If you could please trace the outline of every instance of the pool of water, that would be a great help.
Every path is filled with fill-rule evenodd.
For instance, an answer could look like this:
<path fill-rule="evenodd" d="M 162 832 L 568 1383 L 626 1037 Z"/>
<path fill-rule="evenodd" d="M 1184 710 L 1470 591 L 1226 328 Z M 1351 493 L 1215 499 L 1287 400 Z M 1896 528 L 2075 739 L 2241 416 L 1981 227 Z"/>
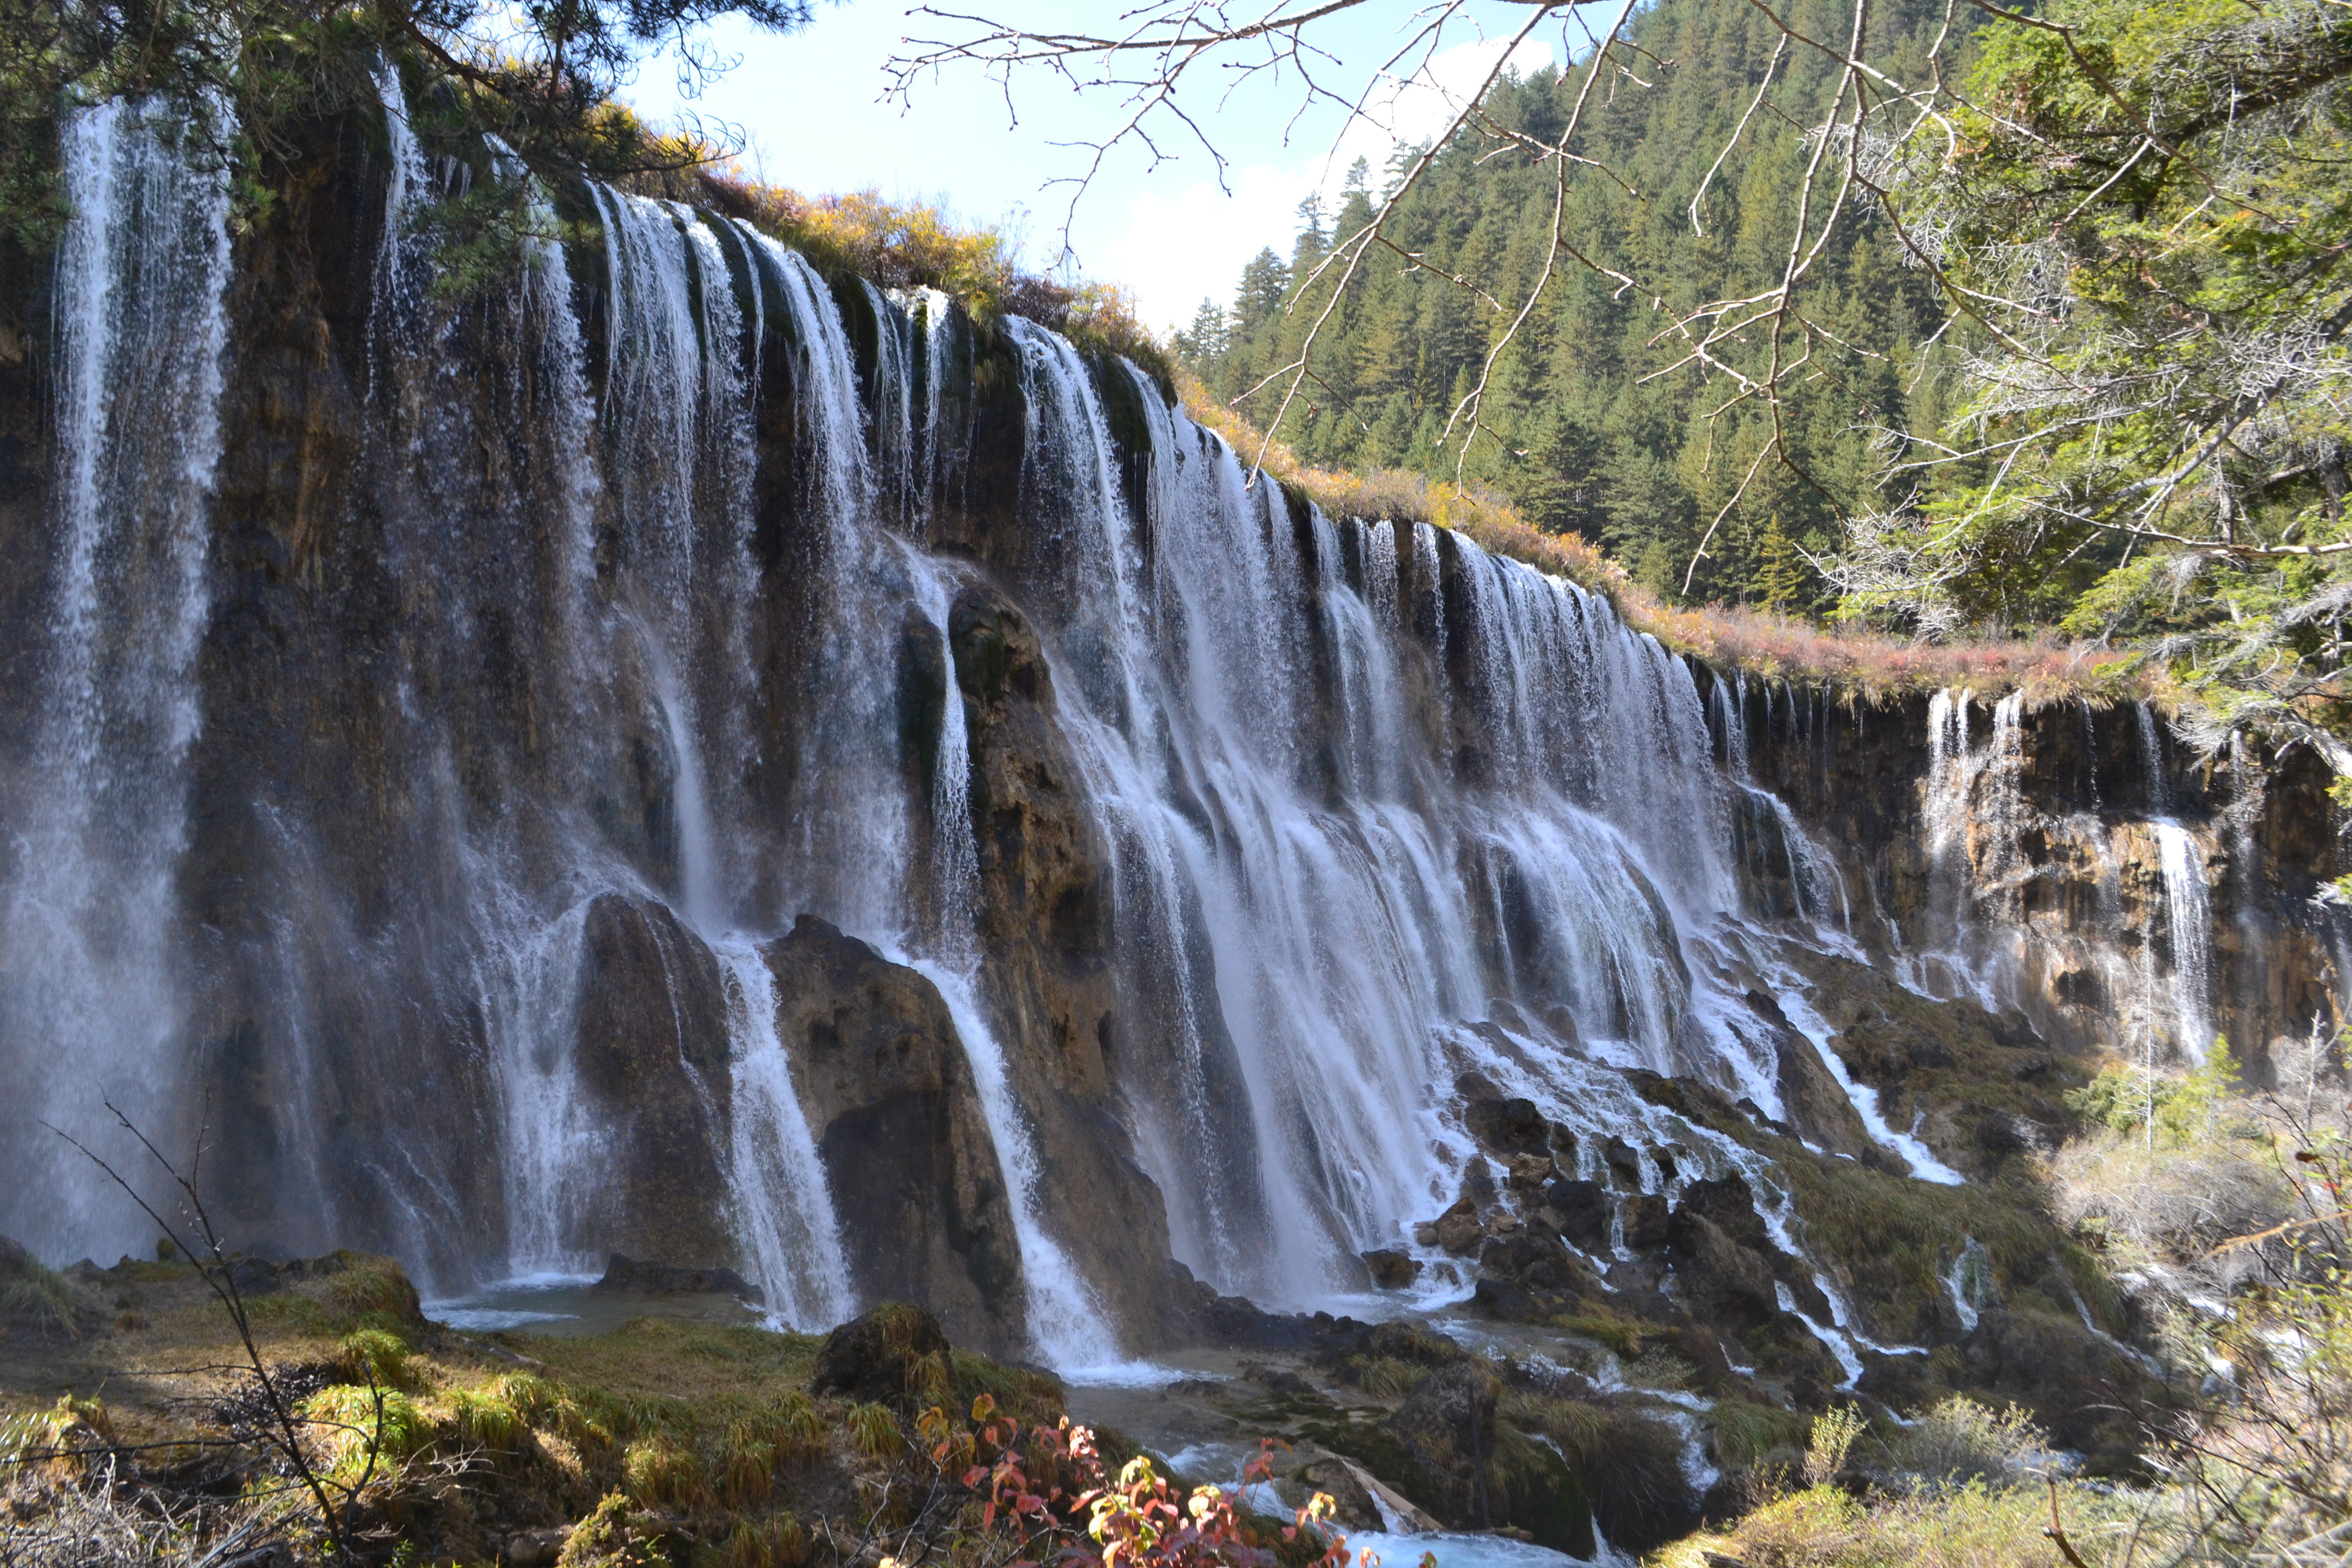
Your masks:
<path fill-rule="evenodd" d="M 598 1276 L 533 1275 L 488 1285 L 462 1297 L 424 1302 L 426 1318 L 458 1330 L 478 1332 L 516 1331 L 562 1338 L 607 1332 L 628 1321 L 652 1317 L 733 1325 L 767 1326 L 764 1313 L 724 1295 L 653 1296 L 634 1292 L 597 1293 L 591 1289 Z"/>

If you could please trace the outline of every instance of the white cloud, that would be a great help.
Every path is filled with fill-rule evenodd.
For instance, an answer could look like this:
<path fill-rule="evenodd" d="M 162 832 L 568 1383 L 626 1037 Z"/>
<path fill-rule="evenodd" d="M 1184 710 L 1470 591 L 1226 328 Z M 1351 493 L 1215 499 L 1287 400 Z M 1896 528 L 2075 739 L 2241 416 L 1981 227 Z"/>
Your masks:
<path fill-rule="evenodd" d="M 1230 173 L 1230 196 L 1213 181 L 1201 181 L 1167 194 L 1146 186 L 1129 201 L 1125 227 L 1087 260 L 1089 274 L 1115 280 L 1132 290 L 1148 323 L 1171 329 L 1188 322 L 1203 296 L 1227 304 L 1244 265 L 1263 247 L 1271 246 L 1286 256 L 1297 226 L 1296 208 L 1312 187 L 1307 170 L 1255 163 Z"/>
<path fill-rule="evenodd" d="M 1227 304 L 1243 267 L 1264 247 L 1286 257 L 1297 227 L 1296 206 L 1312 190 L 1321 190 L 1328 206 L 1336 206 L 1348 167 L 1360 155 L 1370 165 L 1376 184 L 1395 148 L 1437 138 L 1449 127 L 1508 43 L 1500 39 L 1463 44 L 1438 53 L 1408 78 L 1391 79 L 1375 88 L 1363 110 L 1330 145 L 1290 164 L 1255 163 L 1228 172 L 1229 195 L 1212 180 L 1201 180 L 1168 192 L 1146 184 L 1129 200 L 1124 226 L 1084 257 L 1087 273 L 1129 288 L 1146 321 L 1169 330 L 1187 324 L 1203 296 Z M 1551 45 L 1530 39 L 1510 53 L 1509 66 L 1524 75 L 1552 63 Z"/>

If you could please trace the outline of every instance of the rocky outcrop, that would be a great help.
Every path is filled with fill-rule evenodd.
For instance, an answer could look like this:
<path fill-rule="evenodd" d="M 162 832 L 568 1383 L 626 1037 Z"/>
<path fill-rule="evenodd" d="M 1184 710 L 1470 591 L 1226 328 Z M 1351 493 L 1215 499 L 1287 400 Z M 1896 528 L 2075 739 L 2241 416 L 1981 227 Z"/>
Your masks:
<path fill-rule="evenodd" d="M 919 972 L 893 963 L 823 921 L 803 916 L 788 935 L 761 950 L 775 984 L 776 1028 L 823 1160 L 859 1296 L 865 1300 L 925 1302 L 959 1339 L 991 1347 L 1021 1347 L 1025 1331 L 1020 1253 L 1002 1169 L 952 1017 L 935 986 Z"/>
<path fill-rule="evenodd" d="M 579 1244 L 684 1266 L 730 1266 L 738 1261 L 737 1243 L 728 1222 L 729 1186 L 719 1154 L 729 1146 L 731 1085 L 729 1035 L 718 963 L 707 947 L 661 903 L 606 894 L 594 900 L 584 918 L 576 1031 L 577 1079 L 611 1135 L 612 1163 L 599 1173 L 599 1194 Z"/>
<path fill-rule="evenodd" d="M 660 1298 L 698 1295 L 725 1295 L 753 1303 L 761 1300 L 760 1292 L 730 1269 L 721 1268 L 698 1268 L 632 1259 L 617 1253 L 611 1255 L 604 1274 L 588 1288 L 593 1294 L 631 1294 Z"/>
<path fill-rule="evenodd" d="M 1129 1332 L 1161 1337 L 1175 1329 L 1175 1308 L 1160 1286 L 1170 1254 L 1162 1194 L 1135 1160 L 1113 1069 L 1123 1011 L 1111 961 L 1113 909 L 1109 856 L 1086 805 L 1077 762 L 1057 721 L 1052 674 L 1033 627 L 1008 598 L 977 584 L 956 599 L 950 622 L 957 692 L 963 703 L 971 752 L 970 807 L 980 874 L 979 941 L 987 956 L 984 990 L 1003 1040 L 1005 1068 L 1034 1121 L 1038 1205 L 1059 1237 L 1085 1263 L 1088 1285 Z"/>
<path fill-rule="evenodd" d="M 1790 914 L 1810 895 L 1812 918 L 1844 926 L 1873 956 L 1944 994 L 1963 994 L 1982 979 L 2049 1044 L 2069 1049 L 2120 1049 L 2153 1032 L 2167 1049 L 2180 1052 L 2179 1006 L 2184 963 L 2160 828 L 2184 834 L 2204 889 L 2206 972 L 2199 984 L 2205 1029 L 2225 1036 L 2259 1079 L 2300 1058 L 2313 1019 L 2337 1017 L 2337 945 L 2352 933 L 2343 911 L 2313 901 L 2323 883 L 2352 868 L 2326 763 L 2305 747 L 2276 750 L 2250 738 L 2209 759 L 2179 742 L 2160 711 L 2133 703 L 1943 701 L 1915 694 L 1877 701 L 1701 671 L 1718 733 L 1732 726 L 1754 782 L 1784 801 L 1832 862 L 1828 889 L 1799 889 L 1782 831 L 1769 812 L 1740 816 L 1743 875 L 1758 905 Z"/>

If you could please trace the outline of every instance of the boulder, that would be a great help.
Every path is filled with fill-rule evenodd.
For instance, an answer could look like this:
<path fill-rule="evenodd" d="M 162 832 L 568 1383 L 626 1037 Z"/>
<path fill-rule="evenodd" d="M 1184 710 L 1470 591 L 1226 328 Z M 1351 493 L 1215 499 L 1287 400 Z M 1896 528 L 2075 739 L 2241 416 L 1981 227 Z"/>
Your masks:
<path fill-rule="evenodd" d="M 775 1026 L 820 1152 L 856 1289 L 863 1299 L 923 1301 L 961 1340 L 992 1351 L 1015 1349 L 1025 1342 L 1025 1295 L 1007 1185 L 952 1016 L 932 982 L 818 919 L 803 915 L 790 933 L 761 950 L 774 984 Z"/>
<path fill-rule="evenodd" d="M 663 903 L 650 900 L 610 892 L 596 897 L 585 915 L 573 1047 L 579 1084 L 603 1121 L 606 1137 L 599 1212 L 573 1221 L 574 1244 L 640 1257 L 679 1256 L 731 1263 L 740 1260 L 730 1216 L 733 1195 L 719 1156 L 730 1146 L 730 1057 L 721 973 L 715 955 Z"/>
<path fill-rule="evenodd" d="M 1599 1184 L 1583 1180 L 1554 1179 L 1542 1189 L 1543 1205 L 1558 1218 L 1560 1234 L 1570 1244 L 1587 1253 L 1602 1253 L 1607 1247 L 1611 1229 L 1612 1209 L 1607 1190 Z"/>
<path fill-rule="evenodd" d="M 1639 1190 L 1641 1181 L 1640 1160 L 1637 1151 L 1622 1137 L 1612 1135 L 1602 1146 L 1601 1153 L 1603 1163 L 1617 1180 L 1631 1189 Z"/>
<path fill-rule="evenodd" d="M 1771 1321 L 1779 1312 L 1774 1279 L 1767 1258 L 1756 1249 L 1739 1245 L 1706 1215 L 1687 1205 L 1675 1209 L 1667 1222 L 1667 1247 L 1680 1299 L 1697 1321 L 1720 1327 L 1736 1335 Z"/>
<path fill-rule="evenodd" d="M 1624 1244 L 1629 1249 L 1639 1252 L 1649 1251 L 1666 1245 L 1669 1239 L 1669 1202 L 1664 1195 L 1633 1194 L 1621 1200 Z"/>
<path fill-rule="evenodd" d="M 1482 1146 L 1505 1158 L 1518 1154 L 1542 1155 L 1548 1153 L 1548 1125 L 1538 1108 L 1528 1098 L 1473 1099 L 1464 1105 L 1465 1124 Z"/>
<path fill-rule="evenodd" d="M 1448 1254 L 1456 1257 L 1466 1257 L 1476 1251 L 1485 1238 L 1475 1202 L 1465 1197 L 1445 1211 L 1435 1223 L 1433 1240 Z"/>
<path fill-rule="evenodd" d="M 1510 1184 L 1523 1192 L 1530 1187 L 1538 1187 L 1558 1173 L 1549 1154 L 1513 1154 L 1510 1158 Z"/>
<path fill-rule="evenodd" d="M 589 1288 L 591 1293 L 610 1294 L 630 1293 L 658 1297 L 719 1294 L 754 1303 L 763 1300 L 759 1291 L 731 1269 L 722 1267 L 696 1268 L 633 1259 L 615 1252 L 610 1256 L 605 1274 Z"/>
<path fill-rule="evenodd" d="M 933 1377 L 947 1375 L 950 1345 L 937 1319 L 920 1307 L 891 1301 L 833 1330 L 820 1349 L 811 1385 L 814 1393 L 906 1407 L 916 1404 L 929 1392 Z"/>
<path fill-rule="evenodd" d="M 1402 1250 L 1383 1248 L 1367 1252 L 1361 1255 L 1376 1287 L 1384 1289 L 1406 1289 L 1416 1281 L 1424 1268 L 1421 1262 Z"/>

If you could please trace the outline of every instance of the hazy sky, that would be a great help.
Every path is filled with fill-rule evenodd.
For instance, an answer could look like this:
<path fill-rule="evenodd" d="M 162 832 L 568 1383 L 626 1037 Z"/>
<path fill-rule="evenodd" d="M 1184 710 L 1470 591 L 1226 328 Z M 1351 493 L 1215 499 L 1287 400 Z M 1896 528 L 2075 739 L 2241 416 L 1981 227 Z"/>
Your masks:
<path fill-rule="evenodd" d="M 1116 93 L 1081 94 L 1043 73 L 1014 77 L 1010 114 L 1003 89 L 973 67 L 952 68 L 921 82 L 909 110 L 879 101 L 888 81 L 884 67 L 908 36 L 946 37 L 953 25 L 908 11 L 904 0 L 821 3 L 812 26 L 790 37 L 763 36 L 730 24 L 711 35 L 717 52 L 740 62 L 693 100 L 679 96 L 673 61 L 649 59 L 627 96 L 657 121 L 688 110 L 738 126 L 749 141 L 749 162 L 764 179 L 815 194 L 875 188 L 888 197 L 936 199 L 966 221 L 1003 221 L 1022 239 L 1027 265 L 1047 266 L 1058 256 L 1071 187 L 1047 184 L 1082 172 L 1090 153 L 1069 143 L 1107 134 L 1124 119 Z M 1469 20 L 1447 31 L 1443 50 L 1416 83 L 1380 95 L 1378 125 L 1346 122 L 1335 107 L 1301 108 L 1297 79 L 1263 76 L 1229 92 L 1205 72 L 1185 105 L 1230 160 L 1222 192 L 1212 159 L 1194 142 L 1160 138 L 1169 158 L 1153 170 L 1139 147 L 1108 160 L 1070 221 L 1069 240 L 1085 275 L 1129 285 L 1155 325 L 1181 324 L 1204 295 L 1226 301 L 1243 264 L 1264 245 L 1286 252 L 1298 202 L 1313 188 L 1336 191 L 1349 162 L 1361 153 L 1378 171 L 1398 139 L 1427 139 L 1450 121 L 1456 101 L 1528 18 L 1525 5 L 1475 0 Z M 1359 85 L 1412 35 L 1420 7 L 1413 0 L 1377 0 L 1320 24 L 1309 36 L 1341 60 L 1328 79 Z M 960 5 L 1031 28 L 1109 26 L 1125 5 L 1052 0 L 962 0 Z M 1566 42 L 1556 21 L 1528 38 L 1513 63 L 1527 70 L 1563 58 Z"/>

